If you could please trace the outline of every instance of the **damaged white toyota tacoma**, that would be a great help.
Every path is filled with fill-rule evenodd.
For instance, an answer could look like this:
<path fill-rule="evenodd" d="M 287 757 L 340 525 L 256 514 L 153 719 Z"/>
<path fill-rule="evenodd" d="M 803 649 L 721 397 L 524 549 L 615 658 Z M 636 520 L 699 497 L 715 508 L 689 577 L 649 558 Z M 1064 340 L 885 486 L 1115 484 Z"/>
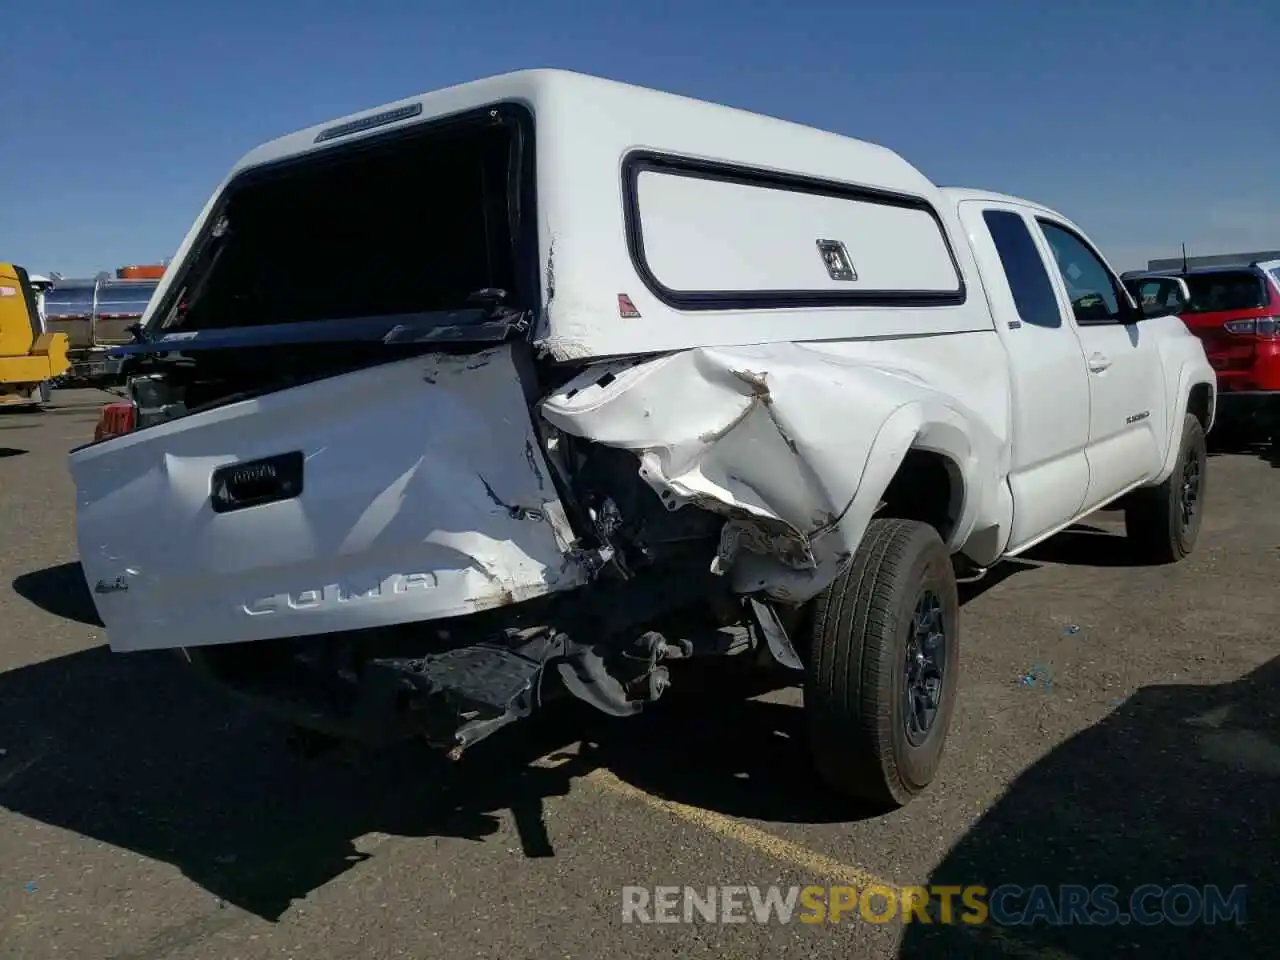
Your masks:
<path fill-rule="evenodd" d="M 526 71 L 456 86 L 289 135 L 253 150 L 234 168 L 196 220 L 123 356 L 131 378 L 128 428 L 72 452 L 82 568 L 115 652 L 176 648 L 221 684 L 309 730 L 370 743 L 420 736 L 454 754 L 565 692 L 615 716 L 637 713 L 679 678 L 680 659 L 749 657 L 802 675 L 813 760 L 832 786 L 885 809 L 906 803 L 934 779 L 955 704 L 961 641 L 957 584 L 1122 497 L 1131 547 L 1153 562 L 1173 562 L 1192 550 L 1200 525 L 1216 381 L 1199 342 L 1175 315 L 1145 315 L 1083 232 L 1052 210 L 1007 196 L 939 188 L 898 155 L 876 145 L 712 104 L 559 71 Z"/>

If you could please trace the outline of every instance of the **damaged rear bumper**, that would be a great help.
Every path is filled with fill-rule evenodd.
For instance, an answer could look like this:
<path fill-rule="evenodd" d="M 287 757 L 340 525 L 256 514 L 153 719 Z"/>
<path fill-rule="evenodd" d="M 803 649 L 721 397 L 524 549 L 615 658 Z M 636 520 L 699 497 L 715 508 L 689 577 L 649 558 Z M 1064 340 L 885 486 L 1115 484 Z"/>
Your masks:
<path fill-rule="evenodd" d="M 275 654 L 268 662 L 258 655 L 261 644 L 243 644 L 185 649 L 185 656 L 209 681 L 259 710 L 297 727 L 374 747 L 410 738 L 425 738 L 430 744 L 459 752 L 502 727 L 531 714 L 542 699 L 544 671 L 563 639 L 546 630 L 528 636 L 499 639 L 418 656 L 377 656 L 357 665 L 342 662 L 349 652 L 338 637 L 306 638 L 275 642 Z"/>
<path fill-rule="evenodd" d="M 678 630 L 662 617 L 686 610 L 694 596 L 709 594 L 706 582 L 687 574 L 679 583 L 660 580 L 598 585 L 599 604 L 547 600 L 431 624 L 405 625 L 345 633 L 186 648 L 183 656 L 217 687 L 288 724 L 335 738 L 377 747 L 414 737 L 459 756 L 465 749 L 511 723 L 532 715 L 546 702 L 570 695 L 614 716 L 634 715 L 665 692 L 671 682 L 666 663 L 701 653 L 720 655 L 750 649 L 752 637 L 722 632 L 711 619 L 700 626 L 683 616 Z"/>

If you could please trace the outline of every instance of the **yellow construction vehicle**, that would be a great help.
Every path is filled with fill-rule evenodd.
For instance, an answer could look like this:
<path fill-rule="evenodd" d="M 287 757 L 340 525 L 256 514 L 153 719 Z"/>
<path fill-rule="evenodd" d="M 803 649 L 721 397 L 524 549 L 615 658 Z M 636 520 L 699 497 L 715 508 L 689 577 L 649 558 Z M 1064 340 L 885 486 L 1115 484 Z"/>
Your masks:
<path fill-rule="evenodd" d="M 67 334 L 61 332 L 53 333 L 44 332 L 44 324 L 32 283 L 26 269 L 0 261 L 0 406 L 18 405 L 40 405 L 48 400 L 51 380 L 64 374 L 69 367 Z"/>

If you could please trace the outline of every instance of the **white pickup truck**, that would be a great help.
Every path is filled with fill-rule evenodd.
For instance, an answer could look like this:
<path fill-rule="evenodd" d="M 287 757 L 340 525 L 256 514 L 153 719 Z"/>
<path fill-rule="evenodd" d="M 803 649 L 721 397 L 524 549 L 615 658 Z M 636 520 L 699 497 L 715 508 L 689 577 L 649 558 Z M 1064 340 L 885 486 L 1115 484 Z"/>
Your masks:
<path fill-rule="evenodd" d="M 886 809 L 907 802 L 935 777 L 956 696 L 961 640 L 956 582 L 1032 546 L 1122 496 L 1131 546 L 1154 562 L 1175 561 L 1192 550 L 1200 524 L 1216 380 L 1199 342 L 1176 316 L 1145 316 L 1083 232 L 1055 211 L 1007 196 L 939 188 L 898 155 L 876 145 L 725 107 L 565 72 L 529 70 L 444 89 L 286 136 L 245 155 L 201 212 L 149 306 L 138 343 L 124 347 L 134 400 L 128 428 L 71 453 L 82 565 L 114 651 L 176 648 L 220 683 L 312 731 L 375 742 L 418 735 L 454 754 L 562 692 L 624 716 L 660 697 L 688 657 L 742 655 L 802 672 L 814 763 L 831 785 Z"/>

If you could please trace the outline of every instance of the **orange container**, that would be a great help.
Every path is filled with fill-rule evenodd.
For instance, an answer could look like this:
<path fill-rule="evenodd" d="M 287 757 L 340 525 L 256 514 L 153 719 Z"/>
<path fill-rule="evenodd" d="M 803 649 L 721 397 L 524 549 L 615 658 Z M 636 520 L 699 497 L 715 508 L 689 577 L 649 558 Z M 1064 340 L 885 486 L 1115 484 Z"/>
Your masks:
<path fill-rule="evenodd" d="M 136 410 L 132 402 L 114 402 L 106 405 L 101 409 L 99 419 L 94 431 L 94 441 L 98 442 L 128 433 L 132 431 L 136 422 Z"/>
<path fill-rule="evenodd" d="M 117 268 L 116 275 L 117 279 L 160 279 L 164 274 L 166 267 L 162 264 L 152 265 L 134 265 Z"/>

